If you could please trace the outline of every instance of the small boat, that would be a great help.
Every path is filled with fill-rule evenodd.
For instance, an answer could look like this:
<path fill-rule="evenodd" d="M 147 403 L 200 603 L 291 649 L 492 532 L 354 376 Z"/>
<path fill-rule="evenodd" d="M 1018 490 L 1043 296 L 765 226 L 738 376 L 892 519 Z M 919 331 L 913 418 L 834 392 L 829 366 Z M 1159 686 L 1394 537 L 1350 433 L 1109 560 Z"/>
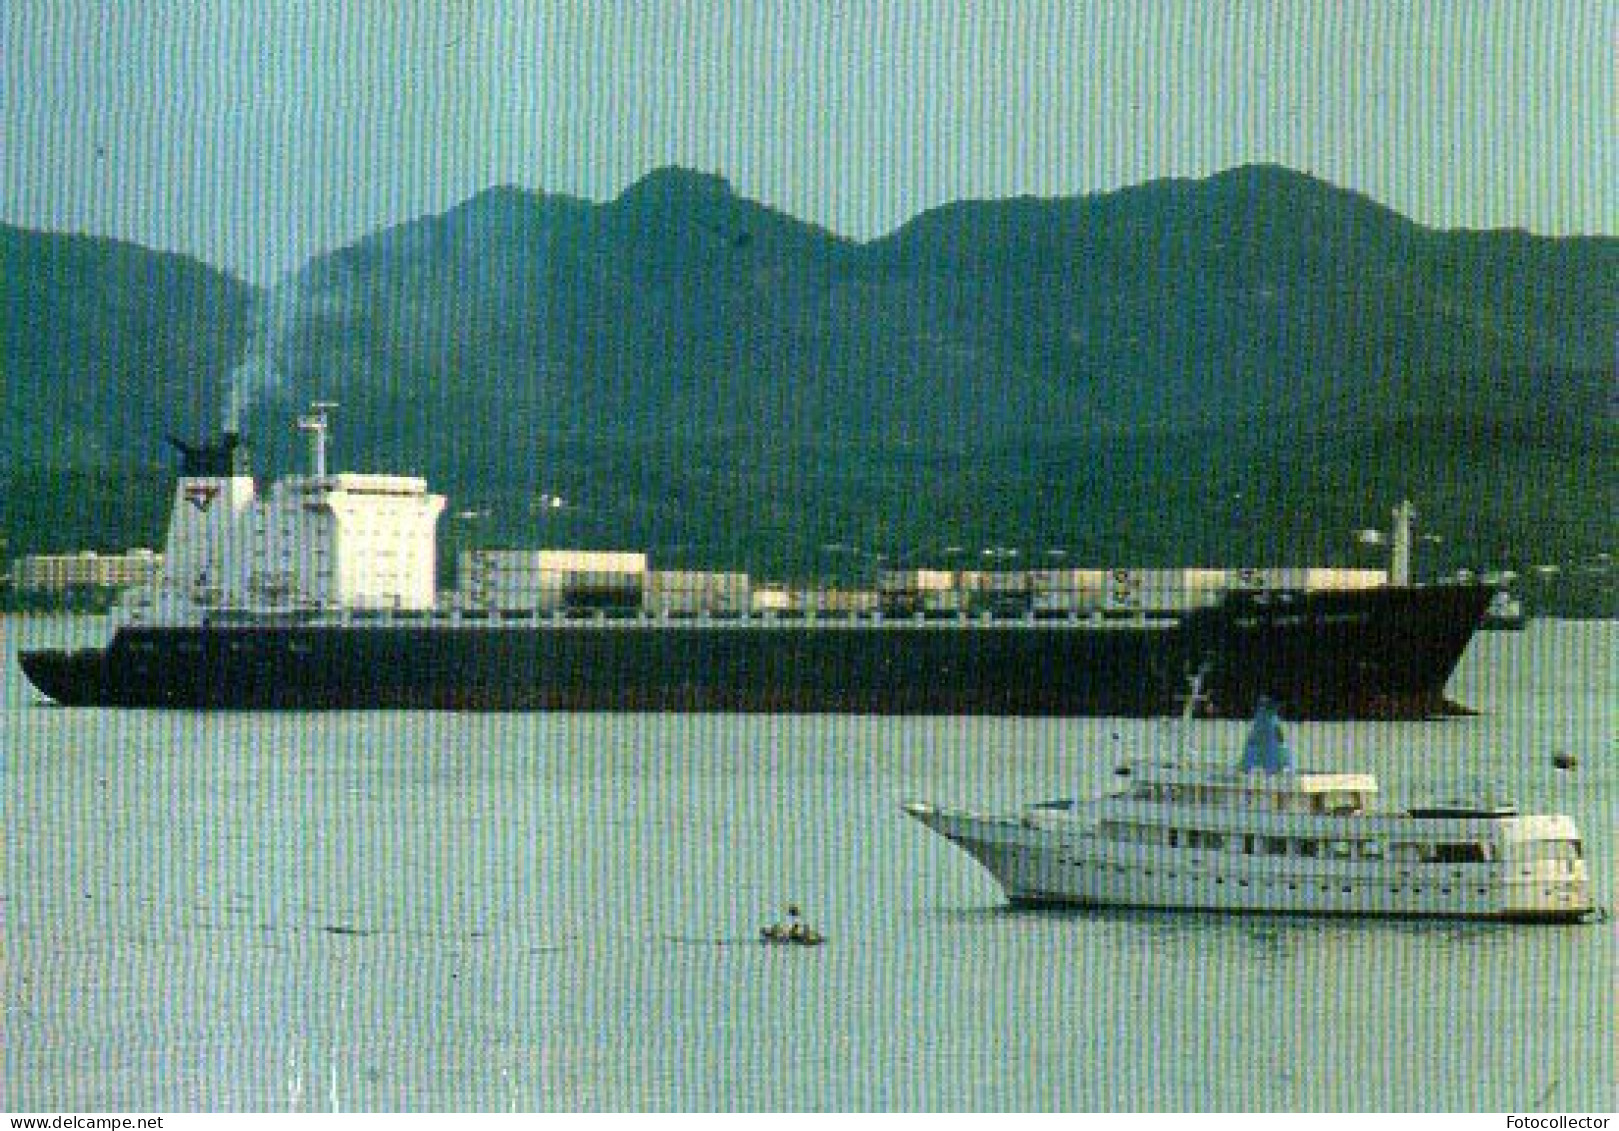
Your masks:
<path fill-rule="evenodd" d="M 1401 809 L 1376 809 L 1377 783 L 1371 774 L 1300 772 L 1285 741 L 1274 704 L 1260 701 L 1240 765 L 1228 768 L 1185 761 L 1142 760 L 1127 765 L 1122 791 L 1092 800 L 1045 802 L 1013 815 L 988 815 L 908 801 L 905 813 L 965 850 L 995 877 L 1012 903 L 1377 916 L 1422 916 L 1576 922 L 1595 910 L 1579 830 L 1569 816 L 1521 814 L 1508 803 L 1458 801 Z M 1188 721 L 1197 696 L 1186 705 Z"/>
<path fill-rule="evenodd" d="M 768 944 L 811 946 L 821 945 L 825 940 L 824 936 L 814 928 L 802 921 L 801 914 L 797 906 L 788 906 L 788 922 L 770 924 L 761 929 L 761 940 Z"/>

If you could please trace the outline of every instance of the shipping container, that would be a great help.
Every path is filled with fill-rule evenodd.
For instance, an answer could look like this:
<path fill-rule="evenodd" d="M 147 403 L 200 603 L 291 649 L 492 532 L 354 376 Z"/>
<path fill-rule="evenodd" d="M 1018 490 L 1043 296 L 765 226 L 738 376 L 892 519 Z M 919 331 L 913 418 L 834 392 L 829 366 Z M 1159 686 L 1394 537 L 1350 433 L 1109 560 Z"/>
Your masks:
<path fill-rule="evenodd" d="M 874 590 L 843 588 L 801 588 L 790 591 L 789 608 L 794 611 L 819 615 L 842 616 L 858 613 L 876 612 L 894 597 Z"/>
<path fill-rule="evenodd" d="M 546 550 L 540 551 L 468 550 L 461 553 L 459 583 L 469 606 L 495 609 L 552 611 L 560 609 L 616 609 L 640 604 L 647 555 L 610 551 Z"/>
<path fill-rule="evenodd" d="M 1029 575 L 1031 589 L 1036 593 L 1099 593 L 1106 587 L 1107 571 L 1098 569 L 1033 570 Z"/>
<path fill-rule="evenodd" d="M 750 602 L 752 610 L 756 612 L 771 612 L 784 611 L 790 608 L 792 601 L 791 594 L 787 587 L 778 583 L 759 583 L 752 587 Z"/>
<path fill-rule="evenodd" d="M 1143 571 L 1119 568 L 1108 571 L 1103 595 L 1104 605 L 1109 608 L 1136 609 L 1142 608 Z"/>
<path fill-rule="evenodd" d="M 740 572 L 683 571 L 648 571 L 643 602 L 648 610 L 657 613 L 685 614 L 706 613 L 745 613 L 751 608 L 751 582 L 748 574 Z"/>
<path fill-rule="evenodd" d="M 1089 613 L 1101 605 L 1101 590 L 1057 589 L 1036 592 L 1031 597 L 1031 606 L 1036 615 L 1044 613 L 1073 614 Z"/>
<path fill-rule="evenodd" d="M 1212 591 L 1219 592 L 1232 586 L 1234 579 L 1234 571 L 1226 569 L 1188 568 L 1183 571 L 1184 579 L 1184 586 L 1187 590 L 1199 592 Z"/>
<path fill-rule="evenodd" d="M 499 575 L 508 577 L 539 576 L 556 573 L 613 573 L 617 574 L 644 573 L 647 567 L 647 555 L 642 552 L 568 550 L 510 550 L 483 549 L 462 551 L 459 562 L 463 579 L 471 574 Z"/>
<path fill-rule="evenodd" d="M 967 594 L 957 590 L 928 592 L 921 595 L 921 608 L 924 613 L 945 613 L 954 614 L 964 612 L 968 607 Z"/>
<path fill-rule="evenodd" d="M 1307 570 L 1306 588 L 1312 590 L 1348 590 L 1378 588 L 1388 584 L 1387 570 L 1358 568 L 1327 568 L 1317 567 Z"/>
<path fill-rule="evenodd" d="M 882 592 L 925 593 L 949 591 L 957 588 L 957 575 L 950 570 L 927 569 L 885 570 L 880 577 L 879 586 Z"/>
<path fill-rule="evenodd" d="M 977 574 L 976 591 L 987 593 L 1027 593 L 1030 588 L 1030 574 L 1026 571 L 985 571 Z"/>

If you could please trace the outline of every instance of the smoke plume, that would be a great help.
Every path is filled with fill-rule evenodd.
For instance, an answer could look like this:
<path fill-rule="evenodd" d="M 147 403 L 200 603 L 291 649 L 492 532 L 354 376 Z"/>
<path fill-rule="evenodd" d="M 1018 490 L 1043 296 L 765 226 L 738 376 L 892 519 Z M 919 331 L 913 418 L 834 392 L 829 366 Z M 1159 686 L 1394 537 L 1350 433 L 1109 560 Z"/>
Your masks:
<path fill-rule="evenodd" d="M 229 374 L 222 426 L 227 433 L 239 433 L 243 416 L 260 400 L 282 389 L 288 374 L 291 358 L 292 336 L 299 314 L 301 283 L 298 273 L 294 272 L 281 278 L 257 303 L 253 332 L 244 357 Z"/>

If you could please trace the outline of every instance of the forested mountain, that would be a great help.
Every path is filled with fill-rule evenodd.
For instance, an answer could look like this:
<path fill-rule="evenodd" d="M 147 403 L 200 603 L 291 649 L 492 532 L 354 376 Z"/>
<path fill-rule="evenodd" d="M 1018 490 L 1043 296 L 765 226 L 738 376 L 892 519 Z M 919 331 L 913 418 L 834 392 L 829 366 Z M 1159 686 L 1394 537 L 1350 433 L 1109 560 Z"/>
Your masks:
<path fill-rule="evenodd" d="M 153 543 L 167 492 L 146 503 L 165 431 L 214 431 L 234 393 L 265 472 L 301 463 L 291 416 L 309 398 L 338 401 L 335 465 L 425 473 L 453 499 L 444 542 L 649 547 L 659 560 L 799 573 L 846 567 L 829 545 L 899 561 L 1014 547 L 1027 558 L 1101 564 L 1366 562 L 1349 531 L 1382 522 L 1400 496 L 1413 497 L 1428 524 L 1433 569 L 1589 562 L 1613 550 L 1617 438 L 1612 374 L 1619 240 L 1428 230 L 1363 197 L 1280 167 L 1258 166 L 1089 197 L 966 202 L 929 211 L 882 239 L 857 244 L 736 195 L 722 178 L 673 169 L 652 173 L 609 203 L 494 188 L 445 213 L 375 233 L 260 293 L 189 261 L 102 241 L 0 229 L 0 358 L 7 380 L 5 531 L 13 554 L 44 547 Z"/>

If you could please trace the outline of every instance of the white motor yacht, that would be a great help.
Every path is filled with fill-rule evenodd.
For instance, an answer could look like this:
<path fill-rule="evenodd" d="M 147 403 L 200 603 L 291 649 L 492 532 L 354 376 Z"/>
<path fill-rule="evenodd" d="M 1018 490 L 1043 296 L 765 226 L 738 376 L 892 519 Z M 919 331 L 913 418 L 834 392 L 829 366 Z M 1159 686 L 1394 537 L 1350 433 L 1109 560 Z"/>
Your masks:
<path fill-rule="evenodd" d="M 1377 809 L 1378 782 L 1369 774 L 1300 772 L 1284 739 L 1274 704 L 1260 701 L 1239 767 L 1214 767 L 1186 761 L 1138 761 L 1119 768 L 1127 783 L 1120 792 L 1093 800 L 1045 802 L 1014 815 L 987 815 L 910 801 L 904 812 L 967 851 L 995 877 L 1013 903 L 1356 915 L 1461 917 L 1538 921 L 1575 921 L 1593 912 L 1593 897 L 1578 828 L 1568 816 L 1521 814 L 1510 804 L 1450 803 L 1400 809 Z"/>

